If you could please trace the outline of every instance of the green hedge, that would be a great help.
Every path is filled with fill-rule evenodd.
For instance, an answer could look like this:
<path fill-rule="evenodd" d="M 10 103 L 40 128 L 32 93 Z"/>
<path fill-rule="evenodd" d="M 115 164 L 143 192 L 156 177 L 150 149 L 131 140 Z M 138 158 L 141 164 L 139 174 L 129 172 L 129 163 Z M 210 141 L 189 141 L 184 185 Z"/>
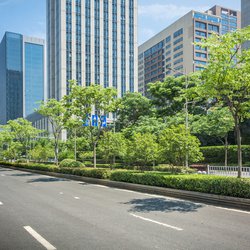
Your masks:
<path fill-rule="evenodd" d="M 203 163 L 223 163 L 224 161 L 225 155 L 225 151 L 223 146 L 210 146 L 208 147 L 201 147 L 201 152 L 203 153 L 204 159 Z M 230 145 L 228 148 L 228 162 L 229 164 L 233 164 L 237 163 L 237 146 L 235 145 Z M 250 160 L 250 146 L 248 145 L 243 145 L 242 148 L 242 155 L 243 163 L 249 162 Z"/>
<path fill-rule="evenodd" d="M 180 166 L 175 166 L 164 164 L 160 164 L 160 165 L 153 167 L 154 172 L 155 171 L 158 171 L 170 173 L 174 174 L 181 173 L 185 173 L 189 174 L 198 172 L 196 170 L 196 169 L 189 168 Z"/>
<path fill-rule="evenodd" d="M 101 179 L 105 179 L 109 178 L 110 174 L 110 170 L 106 169 L 83 168 L 60 168 L 53 165 L 48 165 L 35 163 L 29 164 L 18 163 L 0 162 L 0 165 L 12 166 L 27 169 L 39 170 L 43 171 L 60 173 L 76 175 L 95 178 Z"/>
<path fill-rule="evenodd" d="M 117 171 L 111 173 L 110 180 L 117 181 L 133 183 L 146 185 L 163 187 L 177 189 L 207 193 L 229 196 L 239 197 L 244 198 L 250 198 L 250 179 L 240 179 L 232 177 L 209 176 L 205 175 L 161 175 L 154 173 L 137 173 L 129 171 Z"/>
<path fill-rule="evenodd" d="M 250 198 L 250 179 L 240 179 L 232 177 L 223 177 L 217 176 L 181 174 L 181 173 L 173 175 L 169 173 L 159 172 L 146 172 L 122 170 L 116 170 L 112 171 L 108 169 L 79 168 L 60 168 L 53 165 L 49 165 L 33 163 L 28 164 L 20 163 L 12 163 L 0 162 L 0 165 L 15 166 L 20 168 L 31 169 L 69 174 L 102 179 L 109 179 L 115 181 L 127 182 L 146 185 L 163 187 L 177 189 L 201 192 L 229 196 L 245 198 Z"/>

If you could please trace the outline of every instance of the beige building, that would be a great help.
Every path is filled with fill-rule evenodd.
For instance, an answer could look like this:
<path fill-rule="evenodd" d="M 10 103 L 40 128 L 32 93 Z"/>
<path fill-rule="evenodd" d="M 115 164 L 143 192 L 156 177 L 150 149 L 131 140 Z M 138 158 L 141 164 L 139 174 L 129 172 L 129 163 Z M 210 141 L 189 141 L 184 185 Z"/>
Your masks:
<path fill-rule="evenodd" d="M 75 79 L 80 85 L 87 86 L 93 83 L 102 85 L 105 87 L 115 87 L 118 91 L 118 96 L 121 96 L 128 91 L 133 92 L 138 92 L 138 74 L 137 62 L 138 56 L 137 47 L 137 0 L 51 0 L 47 0 L 47 40 L 48 62 L 48 75 L 49 97 L 60 99 L 69 92 L 69 87 L 68 80 Z"/>
<path fill-rule="evenodd" d="M 194 45 L 194 42 L 202 41 L 201 39 L 209 37 L 214 32 L 218 34 L 226 33 L 231 30 L 235 30 L 240 24 L 238 13 L 227 9 L 228 13 L 224 12 L 224 8 L 216 6 L 205 13 L 192 10 L 165 29 L 144 43 L 139 47 L 138 66 L 138 76 L 139 90 L 143 95 L 147 95 L 147 84 L 151 82 L 162 81 L 167 75 L 177 75 L 184 74 L 196 71 L 203 70 L 208 58 L 208 54 L 205 49 Z M 227 15 L 228 20 L 233 19 L 227 26 L 227 32 L 221 21 L 226 18 Z M 236 15 L 236 22 L 234 18 Z"/>
<path fill-rule="evenodd" d="M 241 0 L 241 4 L 242 18 L 242 28 L 246 27 L 250 25 L 250 1 L 248 0 Z M 250 42 L 249 42 L 246 44 L 247 48 L 250 48 Z"/>

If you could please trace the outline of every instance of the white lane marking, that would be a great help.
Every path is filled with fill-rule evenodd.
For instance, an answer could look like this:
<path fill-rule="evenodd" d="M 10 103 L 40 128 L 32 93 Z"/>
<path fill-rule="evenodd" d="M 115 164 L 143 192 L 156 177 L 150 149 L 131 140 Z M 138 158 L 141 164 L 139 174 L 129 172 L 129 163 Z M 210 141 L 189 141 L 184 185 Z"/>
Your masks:
<path fill-rule="evenodd" d="M 77 197 L 73 197 L 78 200 L 81 198 Z"/>
<path fill-rule="evenodd" d="M 130 215 L 131 215 L 137 218 L 147 221 L 163 226 L 169 228 L 179 231 L 183 231 L 183 229 L 178 227 L 173 226 L 168 224 L 163 223 L 153 220 L 143 217 L 130 213 Z"/>
<path fill-rule="evenodd" d="M 65 193 L 61 192 L 58 194 L 62 195 Z"/>
<path fill-rule="evenodd" d="M 3 204 L 0 200 L 0 205 L 4 205 Z"/>
<path fill-rule="evenodd" d="M 6 176 L 4 175 L 6 174 L 1 174 L 2 177 Z"/>
<path fill-rule="evenodd" d="M 29 233 L 41 244 L 48 250 L 56 250 L 56 248 L 52 245 L 39 234 L 33 229 L 29 226 L 24 226 L 24 229 Z"/>
<path fill-rule="evenodd" d="M 100 187 L 105 188 L 109 188 L 109 187 L 101 185 L 96 184 L 92 184 L 92 186 Z"/>
<path fill-rule="evenodd" d="M 215 208 L 229 211 L 241 213 L 250 214 L 250 212 L 248 211 L 241 210 L 235 209 L 226 208 L 222 207 L 218 207 L 216 206 Z"/>
<path fill-rule="evenodd" d="M 135 191 L 122 189 L 114 188 L 114 190 L 122 191 L 123 192 L 134 193 L 138 193 L 138 194 L 140 193 Z"/>

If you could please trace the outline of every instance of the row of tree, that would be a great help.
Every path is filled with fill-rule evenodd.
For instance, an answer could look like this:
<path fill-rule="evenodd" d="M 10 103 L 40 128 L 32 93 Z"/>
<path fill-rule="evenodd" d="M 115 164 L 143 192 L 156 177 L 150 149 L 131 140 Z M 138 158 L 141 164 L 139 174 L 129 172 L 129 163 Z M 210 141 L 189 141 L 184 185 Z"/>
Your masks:
<path fill-rule="evenodd" d="M 53 135 L 55 160 L 58 162 L 61 135 L 63 130 L 67 130 L 69 139 L 73 141 L 74 155 L 76 159 L 79 146 L 79 137 L 88 142 L 89 149 L 93 150 L 94 166 L 96 166 L 96 154 L 99 143 L 99 152 L 104 152 L 103 157 L 107 154 L 106 147 L 111 152 L 110 144 L 114 148 L 121 148 L 130 149 L 125 151 L 127 156 L 137 162 L 133 156 L 137 147 L 146 153 L 147 149 L 142 147 L 148 145 L 147 140 L 154 146 L 148 151 L 153 152 L 152 148 L 157 148 L 157 155 L 166 160 L 158 148 L 165 144 L 166 149 L 172 147 L 172 153 L 167 157 L 173 157 L 173 149 L 182 147 L 184 151 L 181 156 L 177 153 L 181 157 L 187 153 L 192 156 L 191 140 L 196 148 L 199 142 L 193 135 L 197 135 L 200 139 L 204 139 L 204 135 L 218 138 L 225 146 L 225 166 L 227 162 L 227 156 L 228 134 L 234 130 L 235 134 L 235 140 L 238 146 L 238 155 L 239 177 L 241 176 L 242 159 L 241 154 L 241 126 L 243 121 L 249 118 L 250 102 L 250 50 L 245 50 L 241 47 L 250 37 L 250 27 L 221 36 L 213 35 L 206 40 L 201 41 L 198 45 L 205 48 L 209 51 L 209 61 L 205 69 L 201 72 L 177 77 L 168 77 L 162 82 L 148 84 L 147 89 L 148 98 L 136 93 L 128 93 L 121 98 L 117 98 L 116 90 L 95 85 L 84 87 L 77 85 L 75 81 L 70 81 L 70 94 L 66 96 L 60 101 L 52 99 L 42 104 L 38 111 L 42 115 L 48 117 Z M 105 133 L 108 129 L 102 127 L 103 123 L 102 117 L 113 114 L 115 118 L 112 125 L 113 133 Z M 188 107 L 188 126 L 183 126 L 185 119 L 184 110 Z M 91 123 L 91 114 L 95 114 L 97 118 L 97 126 Z M 177 138 L 177 145 L 166 145 L 171 141 L 175 141 L 171 136 Z M 196 155 L 195 159 L 200 159 L 199 151 L 194 150 Z M 111 136 L 117 137 L 120 144 L 114 138 L 114 143 L 106 143 L 113 140 Z M 123 157 L 117 153 L 111 157 Z M 183 163 L 183 159 L 179 161 L 175 159 L 175 163 Z M 159 159 L 151 153 L 154 160 Z M 148 139 L 143 141 L 143 136 Z M 15 142 L 21 141 L 15 138 Z M 120 133 L 115 135 L 114 131 Z M 181 140 L 182 136 L 186 140 Z M 11 132 L 13 129 L 8 128 Z"/>

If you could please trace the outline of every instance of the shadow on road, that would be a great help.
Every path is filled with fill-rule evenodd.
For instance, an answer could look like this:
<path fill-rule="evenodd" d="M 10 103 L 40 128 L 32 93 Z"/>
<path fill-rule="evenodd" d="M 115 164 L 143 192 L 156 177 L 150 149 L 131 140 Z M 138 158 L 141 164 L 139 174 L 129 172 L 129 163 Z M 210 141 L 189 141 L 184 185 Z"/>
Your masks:
<path fill-rule="evenodd" d="M 37 174 L 27 173 L 24 173 L 20 174 L 11 174 L 10 176 L 22 177 L 31 176 L 37 176 Z"/>
<path fill-rule="evenodd" d="M 13 170 L 9 169 L 4 169 L 0 168 L 0 172 L 10 171 L 14 171 Z"/>
<path fill-rule="evenodd" d="M 32 179 L 27 181 L 27 183 L 43 182 L 45 183 L 52 182 L 57 182 L 66 181 L 70 181 L 70 180 L 59 178 L 52 178 L 42 177 L 40 178 Z"/>
<path fill-rule="evenodd" d="M 129 212 L 151 212 L 155 211 L 164 212 L 172 212 L 176 211 L 181 213 L 192 212 L 197 212 L 198 209 L 203 207 L 203 205 L 197 204 L 190 202 L 187 201 L 169 200 L 162 198 L 148 198 L 144 199 L 134 199 L 128 202 L 124 203 L 125 204 L 129 205 L 133 205 L 133 207 L 129 209 Z"/>

